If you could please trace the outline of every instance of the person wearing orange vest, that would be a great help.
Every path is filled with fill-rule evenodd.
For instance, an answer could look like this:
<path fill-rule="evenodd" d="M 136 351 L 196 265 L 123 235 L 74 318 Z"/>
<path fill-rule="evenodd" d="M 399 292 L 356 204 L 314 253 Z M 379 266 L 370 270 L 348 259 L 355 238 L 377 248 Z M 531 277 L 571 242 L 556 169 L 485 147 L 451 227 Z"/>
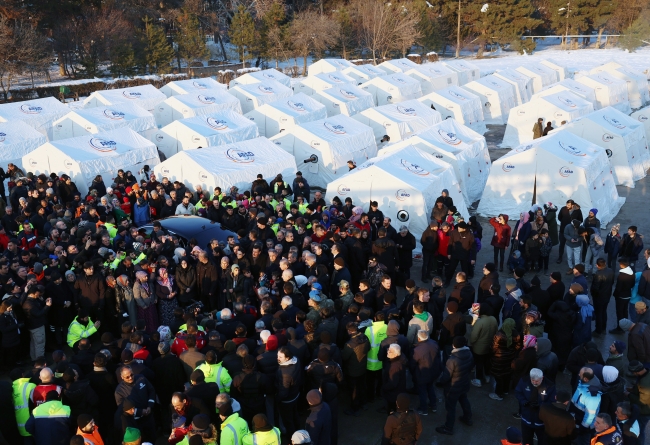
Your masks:
<path fill-rule="evenodd" d="M 77 416 L 77 422 L 78 428 L 76 434 L 84 438 L 84 445 L 105 445 L 99 433 L 98 428 L 95 424 L 93 417 L 88 414 L 84 413 Z"/>

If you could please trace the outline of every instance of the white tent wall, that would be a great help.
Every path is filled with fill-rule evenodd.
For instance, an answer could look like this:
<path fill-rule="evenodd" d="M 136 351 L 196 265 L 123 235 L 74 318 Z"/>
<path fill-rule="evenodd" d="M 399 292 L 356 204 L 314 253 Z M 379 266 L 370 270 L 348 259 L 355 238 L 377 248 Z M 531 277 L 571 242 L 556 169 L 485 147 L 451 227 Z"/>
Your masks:
<path fill-rule="evenodd" d="M 260 134 L 268 138 L 292 128 L 298 124 L 326 118 L 327 116 L 327 109 L 324 105 L 303 93 L 298 93 L 287 99 L 282 99 L 262 106 L 246 114 L 246 118 L 248 118 L 258 126 Z"/>
<path fill-rule="evenodd" d="M 626 82 L 630 104 L 633 109 L 641 108 L 650 102 L 650 92 L 648 89 L 648 82 L 646 76 L 640 72 L 636 72 L 615 62 L 610 62 L 595 68 L 590 71 L 592 75 L 603 71 L 617 78 Z"/>
<path fill-rule="evenodd" d="M 21 168 L 23 168 L 22 158 L 47 142 L 47 137 L 23 121 L 13 121 L 11 122 L 4 122 L 0 123 L 0 165 L 6 166 L 8 163 L 12 163 Z"/>
<path fill-rule="evenodd" d="M 205 78 L 189 79 L 177 81 L 172 81 L 160 88 L 160 91 L 167 97 L 182 94 L 195 93 L 199 94 L 204 90 L 222 89 L 227 90 L 227 85 L 218 82 L 209 76 Z"/>
<path fill-rule="evenodd" d="M 177 180 L 192 188 L 200 184 L 203 190 L 212 191 L 217 186 L 226 191 L 235 186 L 242 190 L 248 190 L 258 174 L 262 174 L 267 180 L 272 180 L 279 172 L 286 178 L 294 177 L 297 170 L 293 158 L 266 138 L 257 138 L 220 146 L 207 147 L 195 150 L 182 151 L 157 166 L 153 171 L 161 177 L 166 176 L 172 181 Z"/>
<path fill-rule="evenodd" d="M 464 85 L 472 81 L 474 81 L 480 78 L 480 69 L 475 65 L 465 60 L 456 60 L 452 59 L 450 60 L 446 60 L 441 63 L 446 66 L 452 70 L 457 72 L 458 74 L 459 85 Z"/>
<path fill-rule="evenodd" d="M 105 107 L 98 107 L 85 109 L 81 108 L 70 112 L 53 123 L 53 140 L 57 140 L 71 138 L 108 131 L 120 128 L 129 128 L 148 139 L 157 130 L 157 126 L 154 115 L 136 105 L 121 103 Z"/>
<path fill-rule="evenodd" d="M 155 145 L 132 130 L 128 129 L 118 129 L 102 133 L 46 143 L 27 155 L 23 156 L 23 164 L 25 168 L 37 175 L 42 173 L 47 175 L 53 172 L 59 175 L 66 174 L 70 176 L 75 183 L 82 196 L 87 193 L 92 182 L 96 175 L 102 175 L 105 181 L 110 181 L 116 174 L 119 169 L 130 170 L 136 174 L 145 164 L 154 167 L 160 163 Z"/>
<path fill-rule="evenodd" d="M 544 118 L 544 127 L 548 121 L 552 122 L 552 127 L 556 129 L 560 127 L 563 121 L 569 122 L 593 112 L 593 105 L 569 91 L 546 96 L 538 97 L 523 105 L 511 109 L 503 139 L 500 148 L 513 148 L 533 139 L 533 128 L 538 118 Z"/>
<path fill-rule="evenodd" d="M 521 105 L 528 102 L 530 100 L 533 93 L 533 79 L 526 75 L 513 69 L 506 69 L 495 72 L 493 76 L 500 78 L 509 83 L 515 88 L 516 106 Z"/>
<path fill-rule="evenodd" d="M 22 121 L 42 134 L 51 140 L 53 136 L 53 122 L 68 113 L 70 109 L 59 101 L 52 97 L 18 102 L 11 102 L 0 105 L 0 122 L 5 122 Z"/>
<path fill-rule="evenodd" d="M 481 101 L 479 97 L 472 93 L 457 86 L 450 87 L 436 91 L 418 99 L 422 103 L 440 112 L 443 120 L 452 117 L 462 124 L 483 135 L 487 130 L 484 119 Z"/>
<path fill-rule="evenodd" d="M 644 177 L 646 171 L 650 166 L 650 156 L 644 130 L 643 125 L 632 118 L 611 107 L 608 107 L 597 111 L 562 127 L 560 131 L 568 131 L 598 146 L 607 154 L 616 184 L 634 188 L 636 181 Z"/>
<path fill-rule="evenodd" d="M 628 97 L 627 84 L 623 81 L 605 72 L 601 72 L 596 74 L 575 77 L 576 81 L 594 89 L 597 103 L 599 109 L 611 106 L 626 114 L 630 113 L 631 109 Z"/>
<path fill-rule="evenodd" d="M 420 66 L 416 63 L 406 58 L 402 58 L 400 59 L 394 59 L 385 61 L 378 65 L 377 66 L 385 72 L 385 74 L 401 73 L 405 73 L 405 72 Z"/>
<path fill-rule="evenodd" d="M 245 117 L 231 110 L 222 110 L 207 115 L 178 120 L 156 131 L 151 140 L 168 158 L 181 151 L 195 149 L 201 147 L 215 146 L 229 144 L 259 137 L 258 126 Z"/>
<path fill-rule="evenodd" d="M 372 79 L 359 86 L 372 94 L 375 102 L 378 106 L 393 103 L 398 103 L 407 100 L 420 98 L 423 94 L 420 86 L 420 82 L 402 73 L 392 74 Z"/>
<path fill-rule="evenodd" d="M 348 76 L 356 80 L 355 85 L 361 84 L 376 77 L 380 77 L 385 75 L 386 73 L 384 70 L 378 67 L 371 64 L 366 64 L 362 65 L 354 65 L 350 67 L 343 69 L 342 72 Z"/>
<path fill-rule="evenodd" d="M 322 73 L 327 73 L 337 71 L 341 71 L 347 68 L 354 66 L 354 64 L 344 59 L 326 58 L 317 61 L 308 66 L 308 75 L 310 76 Z"/>
<path fill-rule="evenodd" d="M 156 106 L 154 114 L 158 126 L 163 127 L 177 120 L 206 115 L 228 109 L 238 113 L 242 112 L 241 102 L 235 97 L 224 90 L 204 90 L 199 93 L 194 93 L 172 96 Z"/>
<path fill-rule="evenodd" d="M 556 82 L 556 72 L 551 69 L 539 64 L 530 63 L 524 66 L 517 67 L 515 70 L 533 79 L 533 93 L 537 93 Z"/>
<path fill-rule="evenodd" d="M 556 82 L 560 82 L 568 78 L 568 74 L 566 68 L 555 62 L 551 59 L 543 59 L 545 60 L 540 60 L 540 64 L 556 72 Z"/>
<path fill-rule="evenodd" d="M 441 116 L 439 112 L 431 109 L 417 100 L 411 100 L 395 104 L 385 105 L 365 110 L 353 117 L 360 122 L 372 128 L 378 147 L 381 143 L 381 139 L 386 135 L 390 136 L 390 142 L 397 142 L 408 138 L 414 134 L 423 131 L 441 121 Z"/>
<path fill-rule="evenodd" d="M 309 96 L 314 95 L 316 91 L 321 91 L 326 89 L 335 87 L 344 88 L 348 85 L 356 85 L 357 83 L 355 79 L 340 72 L 332 72 L 330 73 L 322 73 L 304 78 L 295 84 L 294 89 L 295 93 L 303 93 Z"/>
<path fill-rule="evenodd" d="M 443 89 L 452 85 L 458 85 L 458 73 L 448 68 L 440 63 L 432 63 L 428 64 L 420 65 L 416 68 L 406 71 L 405 74 L 419 81 L 421 86 L 422 92 L 425 95 L 437 90 Z"/>
<path fill-rule="evenodd" d="M 650 106 L 641 109 L 634 112 L 629 116 L 634 119 L 635 119 L 643 125 L 645 129 L 647 143 L 650 143 Z"/>
<path fill-rule="evenodd" d="M 277 70 L 272 68 L 258 71 L 250 72 L 240 76 L 232 80 L 229 85 L 232 87 L 239 84 L 249 84 L 262 82 L 268 80 L 273 80 L 287 87 L 291 88 L 291 78 Z"/>
<path fill-rule="evenodd" d="M 327 184 L 348 171 L 347 161 L 352 160 L 359 165 L 377 155 L 377 147 L 372 129 L 347 116 L 337 115 L 329 118 L 297 125 L 292 129 L 274 136 L 270 140 L 294 156 L 297 165 L 311 186 L 325 188 Z M 313 154 L 318 158 L 316 162 L 306 162 Z"/>
<path fill-rule="evenodd" d="M 427 130 L 419 133 L 408 139 L 385 147 L 381 150 L 380 154 L 395 151 L 407 146 L 411 145 L 452 165 L 465 201 L 470 204 L 475 202 L 481 198 L 491 167 L 491 161 L 485 138 L 478 133 L 450 118 L 439 123 Z"/>
<path fill-rule="evenodd" d="M 486 124 L 504 125 L 507 121 L 510 109 L 516 106 L 515 92 L 513 86 L 507 82 L 495 76 L 489 75 L 463 85 L 462 88 L 478 96 L 481 100 L 484 119 Z"/>
<path fill-rule="evenodd" d="M 596 98 L 596 93 L 594 88 L 571 79 L 567 79 L 564 80 L 548 87 L 544 89 L 540 92 L 533 95 L 534 98 L 559 93 L 564 91 L 568 91 L 580 97 L 589 102 L 594 106 L 594 110 L 600 109 L 599 103 Z"/>
<path fill-rule="evenodd" d="M 316 92 L 312 98 L 326 106 L 328 118 L 340 114 L 348 116 L 352 116 L 364 110 L 375 106 L 374 96 L 367 91 L 355 86 L 346 85 L 344 88 L 332 88 L 325 90 Z"/>
<path fill-rule="evenodd" d="M 120 103 L 126 103 L 135 104 L 148 111 L 153 113 L 157 105 L 165 100 L 167 96 L 151 84 L 143 85 L 119 89 L 95 91 L 87 98 L 83 102 L 83 107 L 87 108 L 108 106 Z"/>
<path fill-rule="evenodd" d="M 242 113 L 245 114 L 262 105 L 268 103 L 285 98 L 288 98 L 293 95 L 293 90 L 277 82 L 270 80 L 252 84 L 240 84 L 230 88 L 228 92 L 240 100 Z"/>

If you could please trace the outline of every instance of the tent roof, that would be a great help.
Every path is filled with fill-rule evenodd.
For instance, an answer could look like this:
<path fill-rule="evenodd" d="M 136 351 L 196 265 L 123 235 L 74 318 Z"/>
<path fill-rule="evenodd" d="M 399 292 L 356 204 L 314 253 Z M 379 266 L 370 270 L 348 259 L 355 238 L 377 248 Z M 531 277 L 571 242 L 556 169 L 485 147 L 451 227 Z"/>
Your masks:
<path fill-rule="evenodd" d="M 389 60 L 382 62 L 378 67 L 386 67 L 386 69 L 390 71 L 394 71 L 398 70 L 401 72 L 405 72 L 412 69 L 419 67 L 420 65 L 406 58 L 397 59 Z"/>
<path fill-rule="evenodd" d="M 273 68 L 263 70 L 251 72 L 244 74 L 244 76 L 252 77 L 261 81 L 270 80 L 275 81 L 284 85 L 288 87 L 290 86 L 290 77 Z"/>
<path fill-rule="evenodd" d="M 396 87 L 407 94 L 412 94 L 421 90 L 420 82 L 405 74 L 401 73 L 394 73 L 374 78 L 369 80 L 360 86 L 363 88 L 368 85 L 388 85 Z"/>
<path fill-rule="evenodd" d="M 298 128 L 310 133 L 332 144 L 336 147 L 337 142 L 346 139 L 354 139 L 356 143 L 353 151 L 357 150 L 361 147 L 371 146 L 375 145 L 375 139 L 372 129 L 350 117 L 339 114 L 328 118 L 304 123 L 300 124 Z"/>
<path fill-rule="evenodd" d="M 311 121 L 313 113 L 317 113 L 322 110 L 325 115 L 327 113 L 324 105 L 303 93 L 298 93 L 290 97 L 277 100 L 269 103 L 262 106 L 260 112 L 269 107 L 267 114 L 273 114 L 274 110 L 276 110 L 295 118 L 297 122 L 301 122 L 305 118 Z"/>
<path fill-rule="evenodd" d="M 22 121 L 14 121 L 10 122 L 0 122 L 0 146 L 6 150 L 6 147 L 26 142 L 41 141 L 41 144 L 46 142 L 45 136 L 27 124 Z"/>
<path fill-rule="evenodd" d="M 132 121 L 137 120 L 142 122 L 143 129 L 156 128 L 156 122 L 154 117 L 151 113 L 137 105 L 122 103 L 118 103 L 110 106 L 87 108 L 80 108 L 72 111 L 67 115 L 57 120 L 57 123 L 71 115 L 75 115 L 82 120 L 106 130 L 123 127 L 127 121 Z"/>
<path fill-rule="evenodd" d="M 151 142 L 132 130 L 123 128 L 95 134 L 49 142 L 47 145 L 51 146 L 78 162 L 91 161 L 102 158 L 114 157 L 126 154 L 134 150 L 153 147 L 155 152 L 155 145 Z"/>
<path fill-rule="evenodd" d="M 571 78 L 565 78 L 565 79 L 547 87 L 543 89 L 541 93 L 554 87 L 558 86 L 562 86 L 580 96 L 588 95 L 592 96 L 596 93 L 594 89 Z"/>
<path fill-rule="evenodd" d="M 511 84 L 500 78 L 493 75 L 489 75 L 477 79 L 469 83 L 476 83 L 485 86 L 485 87 L 495 91 L 506 90 L 510 94 L 512 93 Z"/>
<path fill-rule="evenodd" d="M 307 77 L 317 78 L 325 82 L 334 86 L 338 85 L 349 84 L 356 84 L 355 79 L 347 75 L 342 72 L 329 72 L 325 73 L 320 73 Z"/>
<path fill-rule="evenodd" d="M 531 77 L 514 69 L 509 68 L 507 69 L 499 70 L 494 74 L 498 74 L 505 78 L 515 81 L 527 81 L 532 79 Z"/>
<path fill-rule="evenodd" d="M 343 70 L 343 73 L 347 73 L 351 71 L 356 71 L 377 77 L 378 76 L 382 76 L 386 74 L 385 71 L 371 64 L 364 64 L 362 65 L 354 65 Z"/>
<path fill-rule="evenodd" d="M 147 109 L 152 109 L 159 103 L 166 99 L 166 95 L 150 84 L 137 86 L 119 89 L 105 90 L 95 91 L 84 101 L 84 105 L 89 103 L 92 100 L 93 96 L 99 96 L 105 99 L 112 104 L 120 102 L 130 103 L 133 101 L 139 101 Z"/>
<path fill-rule="evenodd" d="M 251 127 L 256 127 L 255 123 L 240 114 L 228 109 L 224 109 L 210 114 L 183 119 L 176 121 L 169 125 L 180 125 L 186 127 L 199 134 L 206 137 L 239 130 L 243 128 Z"/>
<path fill-rule="evenodd" d="M 485 139 L 482 135 L 459 123 L 455 119 L 451 118 L 442 121 L 432 127 L 413 136 L 415 138 L 419 138 L 426 142 L 454 155 L 471 150 L 471 154 L 467 157 L 481 158 L 481 147 L 485 148 L 486 144 Z"/>
<path fill-rule="evenodd" d="M 221 89 L 211 89 L 207 90 L 195 91 L 191 93 L 173 96 L 164 101 L 171 104 L 177 102 L 185 106 L 193 108 L 203 108 L 217 104 L 234 103 L 239 103 L 239 101 L 236 97 Z"/>
<path fill-rule="evenodd" d="M 466 60 L 459 60 L 453 59 L 451 60 L 445 60 L 443 63 L 447 66 L 458 71 L 468 71 L 479 70 L 479 67 L 472 63 Z"/>
<path fill-rule="evenodd" d="M 545 101 L 565 111 L 570 112 L 585 108 L 586 107 L 593 107 L 593 104 L 578 96 L 568 91 L 563 91 L 555 94 L 552 94 L 534 99 L 535 100 Z"/>
<path fill-rule="evenodd" d="M 37 124 L 42 124 L 50 120 L 54 120 L 68 113 L 70 109 L 55 98 L 51 97 L 36 99 L 27 101 L 17 102 L 10 102 L 0 105 L 0 120 L 7 122 L 19 120 L 31 122 Z"/>
<path fill-rule="evenodd" d="M 616 109 L 610 106 L 593 112 L 572 122 L 572 124 L 584 120 L 589 120 L 607 129 L 607 131 L 623 136 L 637 130 L 642 124 L 636 120 Z"/>
<path fill-rule="evenodd" d="M 386 118 L 394 122 L 406 122 L 418 120 L 424 121 L 429 125 L 433 125 L 441 121 L 441 117 L 439 112 L 430 108 L 417 100 L 413 99 L 394 104 L 389 104 L 368 109 L 361 113 L 362 114 L 373 111 L 380 114 Z"/>
<path fill-rule="evenodd" d="M 204 77 L 206 78 L 188 79 L 169 82 L 166 86 L 173 88 L 179 91 L 183 90 L 187 92 L 192 92 L 196 90 L 227 89 L 227 85 L 218 82 L 210 77 Z"/>
<path fill-rule="evenodd" d="M 406 72 L 408 74 L 412 72 L 418 73 L 422 76 L 431 78 L 446 77 L 455 72 L 443 64 L 438 62 L 434 63 L 429 63 L 417 66 Z"/>
<path fill-rule="evenodd" d="M 293 90 L 283 85 L 276 81 L 267 79 L 266 80 L 251 84 L 238 84 L 233 87 L 233 89 L 237 89 L 252 97 L 268 97 L 273 95 L 275 98 L 288 97 L 293 94 Z"/>
<path fill-rule="evenodd" d="M 455 103 L 462 104 L 466 104 L 470 101 L 478 99 L 478 96 L 456 85 L 452 85 L 448 87 L 434 92 L 429 94 L 437 94 Z"/>

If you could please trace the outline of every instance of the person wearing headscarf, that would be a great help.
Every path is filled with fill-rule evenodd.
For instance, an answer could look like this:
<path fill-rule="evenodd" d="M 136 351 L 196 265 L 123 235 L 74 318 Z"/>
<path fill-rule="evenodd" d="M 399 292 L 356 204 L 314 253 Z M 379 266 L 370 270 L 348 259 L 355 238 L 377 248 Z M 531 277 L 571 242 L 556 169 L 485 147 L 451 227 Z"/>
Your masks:
<path fill-rule="evenodd" d="M 523 340 L 523 347 L 519 353 L 519 356 L 513 361 L 513 374 L 511 382 L 511 387 L 514 388 L 519 382 L 521 378 L 529 375 L 531 369 L 535 367 L 537 362 L 537 355 L 536 351 L 537 339 L 534 335 L 524 335 Z"/>
<path fill-rule="evenodd" d="M 330 230 L 329 229 L 331 225 L 331 215 L 329 210 L 324 210 L 321 214 L 321 219 L 320 223 L 325 229 Z"/>
<path fill-rule="evenodd" d="M 156 308 L 157 298 L 149 283 L 149 277 L 147 272 L 143 271 L 138 271 L 136 274 L 136 280 L 133 289 L 134 298 L 138 306 L 137 313 L 137 318 L 145 320 L 146 327 L 145 332 L 149 334 L 155 332 L 159 324 L 158 320 L 158 316 Z"/>
<path fill-rule="evenodd" d="M 529 222 L 530 214 L 527 212 L 520 213 L 520 218 L 517 222 L 512 232 L 513 236 L 512 249 L 519 250 L 523 254 L 525 251 L 525 244 L 530 234 L 531 229 Z"/>
<path fill-rule="evenodd" d="M 573 339 L 572 343 L 574 347 L 587 342 L 591 341 L 591 330 L 593 314 L 594 310 L 592 305 L 589 302 L 589 296 L 582 294 L 576 295 L 576 304 L 579 309 L 579 311 L 574 324 L 573 335 Z"/>
<path fill-rule="evenodd" d="M 524 334 L 528 335 L 532 335 L 539 339 L 541 337 L 543 337 L 544 329 L 544 321 L 541 320 L 541 317 L 539 312 L 535 310 L 528 310 L 525 315 L 523 328 Z"/>
<path fill-rule="evenodd" d="M 504 396 L 509 390 L 512 373 L 512 363 L 521 349 L 521 338 L 519 332 L 517 332 L 515 320 L 511 318 L 506 318 L 500 328 L 494 336 L 491 353 L 491 362 L 490 373 L 495 379 L 496 386 L 495 391 L 488 396 L 494 400 L 502 400 Z"/>
<path fill-rule="evenodd" d="M 124 314 L 127 314 L 127 319 L 134 327 L 137 321 L 138 307 L 134 297 L 133 288 L 127 275 L 119 275 L 116 280 L 116 297 L 118 306 L 119 306 L 122 318 L 124 321 Z"/>
<path fill-rule="evenodd" d="M 155 293 L 158 301 L 159 311 L 159 320 L 162 325 L 169 326 L 174 320 L 174 309 L 179 306 L 176 297 L 178 292 L 176 287 L 174 278 L 169 274 L 166 268 L 163 267 L 158 269 L 158 277 L 155 284 Z"/>

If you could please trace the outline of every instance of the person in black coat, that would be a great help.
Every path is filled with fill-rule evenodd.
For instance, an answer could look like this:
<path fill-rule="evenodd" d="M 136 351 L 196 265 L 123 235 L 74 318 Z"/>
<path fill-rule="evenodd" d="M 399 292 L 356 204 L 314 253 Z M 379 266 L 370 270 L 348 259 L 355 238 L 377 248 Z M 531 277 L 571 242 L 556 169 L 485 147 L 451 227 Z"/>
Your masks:
<path fill-rule="evenodd" d="M 541 282 L 538 276 L 534 276 L 531 280 L 529 291 L 528 290 L 527 295 L 531 297 L 532 303 L 537 309 L 540 313 L 544 322 L 547 318 L 548 310 L 552 303 L 550 295 L 548 291 L 541 288 Z"/>
<path fill-rule="evenodd" d="M 574 417 L 569 413 L 568 408 L 571 398 L 571 394 L 567 391 L 562 390 L 557 392 L 555 402 L 548 404 L 544 404 L 540 407 L 539 414 L 539 418 L 543 423 L 547 443 L 555 445 L 570 445 L 572 441 L 576 436 L 575 421 Z"/>
<path fill-rule="evenodd" d="M 463 314 L 459 312 L 457 301 L 450 301 L 447 305 L 447 316 L 441 325 L 439 339 L 439 346 L 445 353 L 446 356 L 451 352 L 453 339 L 458 336 L 465 336 L 466 332 L 466 321 Z"/>
<path fill-rule="evenodd" d="M 598 351 L 598 347 L 595 342 L 590 341 L 577 346 L 571 350 L 566 362 L 566 368 L 572 373 L 571 384 L 573 390 L 577 387 L 580 370 L 587 362 L 587 354 L 588 350 L 593 350 L 598 354 L 596 362 L 597 363 L 604 366 L 605 363 L 600 352 Z"/>
<path fill-rule="evenodd" d="M 178 357 L 171 353 L 169 345 L 161 342 L 158 346 L 159 357 L 152 361 L 151 368 L 155 375 L 155 379 L 151 382 L 154 386 L 156 393 L 161 401 L 166 401 L 170 400 L 174 392 L 183 391 L 186 380 L 186 376 L 182 361 Z"/>
<path fill-rule="evenodd" d="M 556 271 L 550 274 L 550 281 L 551 285 L 545 290 L 549 293 L 550 300 L 550 304 L 558 300 L 562 300 L 565 294 L 566 290 L 566 286 L 562 281 L 562 277 L 561 273 Z"/>
<path fill-rule="evenodd" d="M 412 259 L 413 255 L 412 253 L 416 246 L 416 241 L 414 235 L 409 231 L 407 226 L 403 225 L 400 228 L 399 232 L 395 233 L 392 238 L 397 248 L 397 264 L 400 274 L 401 280 L 397 281 L 405 280 L 410 278 L 410 270 L 413 263 Z"/>
<path fill-rule="evenodd" d="M 463 272 L 458 272 L 456 275 L 456 283 L 449 297 L 449 301 L 456 301 L 458 304 L 458 312 L 462 314 L 467 314 L 473 303 L 475 298 L 475 290 L 471 283 L 467 279 L 467 275 Z"/>
<path fill-rule="evenodd" d="M 305 422 L 305 429 L 308 433 L 311 440 L 311 445 L 331 445 L 332 425 L 334 420 L 329 406 L 324 400 L 319 390 L 312 390 L 307 393 L 306 399 L 309 405 L 310 413 Z"/>
<path fill-rule="evenodd" d="M 467 338 L 458 336 L 453 339 L 453 349 L 440 378 L 440 382 L 444 385 L 446 420 L 445 424 L 436 428 L 436 431 L 441 434 L 452 435 L 455 421 L 456 405 L 459 402 L 463 411 L 463 416 L 459 419 L 464 423 L 468 425 L 473 425 L 471 406 L 467 397 L 470 387 L 471 373 L 475 363 L 471 352 L 467 345 Z"/>
<path fill-rule="evenodd" d="M 400 328 L 399 322 L 395 320 L 390 320 L 387 325 L 386 338 L 381 342 L 377 358 L 382 362 L 384 367 L 389 365 L 388 353 L 388 349 L 392 344 L 396 344 L 400 346 L 401 354 L 405 356 L 408 360 L 410 357 L 410 345 L 407 338 L 399 332 Z"/>
<path fill-rule="evenodd" d="M 582 222 L 584 218 L 581 211 L 580 206 L 575 203 L 571 198 L 566 203 L 566 205 L 561 208 L 558 214 L 557 218 L 560 222 L 559 234 L 561 235 L 564 233 L 564 229 L 575 220 Z M 559 253 L 557 264 L 561 264 L 564 253 L 566 239 L 562 236 L 560 236 Z"/>
<path fill-rule="evenodd" d="M 382 383 L 381 392 L 386 404 L 386 413 L 395 412 L 397 396 L 406 391 L 406 371 L 408 367 L 408 361 L 401 352 L 401 348 L 397 343 L 389 346 L 387 353 L 388 364 L 383 366 L 382 371 Z"/>
<path fill-rule="evenodd" d="M 496 264 L 489 262 L 484 265 L 483 270 L 483 275 L 481 278 L 477 291 L 477 302 L 482 303 L 491 295 L 490 290 L 493 284 L 499 284 L 499 276 L 496 270 Z"/>
<path fill-rule="evenodd" d="M 190 387 L 184 392 L 188 397 L 201 400 L 202 403 L 209 411 L 210 418 L 213 423 L 218 423 L 218 415 L 216 411 L 208 408 L 212 406 L 220 392 L 218 385 L 213 382 L 205 383 L 205 375 L 201 369 L 195 369 L 190 376 Z"/>
<path fill-rule="evenodd" d="M 429 338 L 429 333 L 425 331 L 419 331 L 417 336 L 419 341 L 414 345 L 412 355 L 410 362 L 410 368 L 418 393 L 420 404 L 418 411 L 424 413 L 428 413 L 429 408 L 435 411 L 437 406 L 437 398 L 434 386 L 434 382 L 438 379 L 442 371 L 442 367 L 438 345 L 435 341 Z"/>
<path fill-rule="evenodd" d="M 612 334 L 621 334 L 625 332 L 619 327 L 620 319 L 628 318 L 629 308 L 629 303 L 635 283 L 635 274 L 629 262 L 626 258 L 619 258 L 619 264 L 620 270 L 616 278 L 616 283 L 613 295 L 615 298 L 617 323 L 615 328 L 609 331 Z"/>
<path fill-rule="evenodd" d="M 22 439 L 18 430 L 14 408 L 12 383 L 9 381 L 0 381 L 0 443 L 3 443 L 3 438 L 6 444 L 22 444 Z"/>
<path fill-rule="evenodd" d="M 10 303 L 11 299 L 5 299 L 0 306 L 0 332 L 2 335 L 2 360 L 0 360 L 0 364 L 8 369 L 13 369 L 16 363 L 20 346 L 19 323 L 13 313 L 13 307 Z"/>
<path fill-rule="evenodd" d="M 593 301 L 595 325 L 595 329 L 594 334 L 598 335 L 605 334 L 607 322 L 607 307 L 611 298 L 614 280 L 614 273 L 612 269 L 608 268 L 605 259 L 599 258 L 596 264 L 597 269 L 593 276 L 590 290 Z"/>
<path fill-rule="evenodd" d="M 571 339 L 573 334 L 573 328 L 576 316 L 576 312 L 571 309 L 563 300 L 553 302 L 548 311 L 548 316 L 545 328 L 548 334 L 548 337 L 552 344 L 552 349 L 558 357 L 558 369 L 562 372 L 567 361 L 571 348 L 571 342 L 567 339 Z"/>
<path fill-rule="evenodd" d="M 117 381 L 114 374 L 107 369 L 108 361 L 106 357 L 101 353 L 96 353 L 94 361 L 94 367 L 92 371 L 84 377 L 89 383 L 91 388 L 97 395 L 100 401 L 97 407 L 97 414 L 95 420 L 102 434 L 105 443 L 112 443 L 113 437 L 113 416 L 117 407 L 114 397 L 114 390 L 117 385 Z"/>

